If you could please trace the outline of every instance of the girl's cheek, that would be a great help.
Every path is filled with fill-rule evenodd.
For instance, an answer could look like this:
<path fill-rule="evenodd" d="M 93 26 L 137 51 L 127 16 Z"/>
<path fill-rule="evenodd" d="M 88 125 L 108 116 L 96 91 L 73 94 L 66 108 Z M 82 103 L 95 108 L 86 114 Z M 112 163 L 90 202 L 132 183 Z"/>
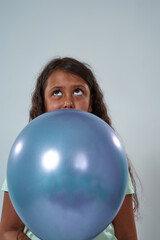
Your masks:
<path fill-rule="evenodd" d="M 50 111 L 56 110 L 61 108 L 61 103 L 58 101 L 59 102 L 55 101 L 53 103 L 52 101 L 49 107 Z"/>

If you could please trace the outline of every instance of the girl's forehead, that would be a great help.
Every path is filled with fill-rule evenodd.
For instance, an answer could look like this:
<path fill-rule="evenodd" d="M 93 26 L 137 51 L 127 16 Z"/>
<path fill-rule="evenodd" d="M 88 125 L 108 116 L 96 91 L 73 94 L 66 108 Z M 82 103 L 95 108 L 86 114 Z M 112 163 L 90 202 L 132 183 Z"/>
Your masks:
<path fill-rule="evenodd" d="M 53 84 L 51 85 L 58 84 L 77 84 L 88 85 L 86 81 L 84 79 L 77 75 L 73 74 L 69 72 L 66 72 L 61 70 L 57 70 L 53 72 L 52 72 L 50 76 L 48 77 L 47 81 L 47 85 Z"/>

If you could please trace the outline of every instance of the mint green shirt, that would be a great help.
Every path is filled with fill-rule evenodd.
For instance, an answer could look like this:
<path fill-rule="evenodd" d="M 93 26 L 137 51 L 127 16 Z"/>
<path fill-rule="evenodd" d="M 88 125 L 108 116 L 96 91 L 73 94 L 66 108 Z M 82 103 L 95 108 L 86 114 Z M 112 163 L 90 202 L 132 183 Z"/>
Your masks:
<path fill-rule="evenodd" d="M 106 229 L 95 238 L 92 240 L 117 240 L 117 237 L 116 239 L 115 234 L 113 224 L 110 224 Z M 134 190 L 131 180 L 130 175 L 128 181 L 128 185 L 127 189 L 126 194 L 134 194 Z M 35 236 L 31 231 L 27 231 L 27 234 L 26 235 L 32 240 L 41 240 Z M 2 190 L 4 191 L 8 191 L 7 183 L 6 179 L 2 186 Z M 27 228 L 25 226 L 24 232 L 26 232 Z"/>

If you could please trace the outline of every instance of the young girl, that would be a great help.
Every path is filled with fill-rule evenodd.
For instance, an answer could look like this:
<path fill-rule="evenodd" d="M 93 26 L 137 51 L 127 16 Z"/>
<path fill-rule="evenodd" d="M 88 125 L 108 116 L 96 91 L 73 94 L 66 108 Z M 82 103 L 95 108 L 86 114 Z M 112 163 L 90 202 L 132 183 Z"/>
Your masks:
<path fill-rule="evenodd" d="M 57 109 L 70 108 L 91 112 L 101 118 L 112 127 L 111 119 L 109 118 L 107 110 L 103 100 L 103 95 L 93 74 L 88 65 L 82 63 L 72 58 L 57 58 L 48 63 L 38 78 L 32 99 L 32 105 L 30 111 L 30 121 L 43 113 Z M 135 212 L 138 208 L 138 203 L 135 182 L 133 176 L 130 161 L 128 170 L 130 174 L 125 199 L 117 215 L 113 221 L 102 233 L 97 236 L 94 240 L 116 240 L 114 239 L 122 240 L 136 240 L 137 236 L 134 215 Z M 17 239 L 24 240 L 30 239 L 37 240 L 39 239 L 26 229 L 26 228 L 18 216 L 13 207 L 9 196 L 6 181 L 2 188 L 4 192 L 4 199 L 0 229 L 0 240 L 15 240 Z"/>

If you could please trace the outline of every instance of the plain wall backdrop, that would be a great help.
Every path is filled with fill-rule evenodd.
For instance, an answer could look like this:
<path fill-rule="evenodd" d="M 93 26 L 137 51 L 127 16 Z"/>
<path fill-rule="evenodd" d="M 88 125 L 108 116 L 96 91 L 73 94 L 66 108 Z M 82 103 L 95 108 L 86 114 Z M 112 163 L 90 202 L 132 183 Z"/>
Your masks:
<path fill-rule="evenodd" d="M 137 223 L 137 227 L 139 239 L 144 240 L 159 239 L 160 233 L 159 223 L 160 215 L 159 205 L 160 201 L 159 185 L 160 179 L 160 148 L 159 144 L 160 126 L 160 69 L 160 0 L 150 0 L 83 0 L 79 1 L 73 0 L 0 0 L 0 113 L 1 118 L 0 127 L 0 188 L 5 178 L 8 155 L 13 142 L 19 133 L 28 122 L 28 113 L 31 101 L 31 94 L 33 90 L 36 78 L 44 65 L 53 57 L 60 56 L 70 56 L 90 64 L 102 88 L 113 124 L 120 136 L 127 152 L 140 178 L 144 191 L 138 186 L 141 207 L 141 219 Z M 0 209 L 2 209 L 3 194 L 0 190 Z"/>

